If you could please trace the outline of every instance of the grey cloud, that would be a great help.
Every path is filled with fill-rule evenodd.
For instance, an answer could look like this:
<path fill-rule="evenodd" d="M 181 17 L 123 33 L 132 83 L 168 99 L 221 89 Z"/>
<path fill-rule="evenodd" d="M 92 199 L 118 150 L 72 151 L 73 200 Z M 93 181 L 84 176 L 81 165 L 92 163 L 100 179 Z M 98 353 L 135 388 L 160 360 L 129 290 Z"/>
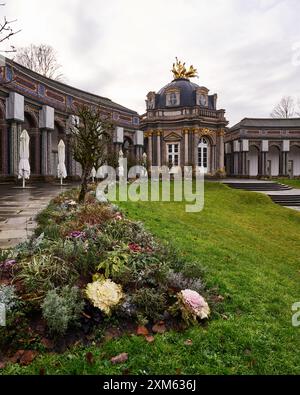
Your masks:
<path fill-rule="evenodd" d="M 68 83 L 107 97 L 142 113 L 145 108 L 145 95 L 151 90 L 158 90 L 172 79 L 170 71 L 175 55 L 198 68 L 200 77 L 196 82 L 209 88 L 211 92 L 219 94 L 219 105 L 227 110 L 227 117 L 233 124 L 246 116 L 267 116 L 283 94 L 299 95 L 300 68 L 292 65 L 292 47 L 295 42 L 300 42 L 299 22 L 300 6 L 299 0 L 156 0 L 115 0 L 110 2 L 95 0 L 54 0 L 50 3 L 44 3 L 41 11 L 41 2 L 37 0 L 15 0 L 7 4 L 8 15 L 16 15 L 23 30 L 16 40 L 16 45 L 26 45 L 38 38 L 38 42 L 48 42 L 57 49 Z"/>

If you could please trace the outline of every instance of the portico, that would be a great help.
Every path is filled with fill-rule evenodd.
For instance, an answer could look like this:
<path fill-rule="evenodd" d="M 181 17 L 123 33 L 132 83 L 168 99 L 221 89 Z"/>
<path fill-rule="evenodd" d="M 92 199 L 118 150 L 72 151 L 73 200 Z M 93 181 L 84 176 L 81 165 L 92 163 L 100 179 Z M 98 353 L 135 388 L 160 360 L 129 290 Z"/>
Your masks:
<path fill-rule="evenodd" d="M 226 171 L 228 175 L 242 177 L 300 177 L 300 119 L 253 119 L 245 118 L 240 123 L 229 129 L 226 135 L 225 151 Z"/>

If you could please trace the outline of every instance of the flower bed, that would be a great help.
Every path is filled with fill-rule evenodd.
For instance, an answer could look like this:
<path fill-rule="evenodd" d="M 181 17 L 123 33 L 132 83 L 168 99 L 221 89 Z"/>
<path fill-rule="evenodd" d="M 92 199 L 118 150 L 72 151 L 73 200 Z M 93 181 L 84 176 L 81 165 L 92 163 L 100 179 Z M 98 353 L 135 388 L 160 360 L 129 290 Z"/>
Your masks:
<path fill-rule="evenodd" d="M 14 358 L 15 352 L 21 348 L 36 351 L 59 351 L 67 345 L 80 341 L 88 342 L 93 341 L 108 327 L 114 324 L 124 329 L 147 326 L 146 334 L 150 331 L 159 332 L 163 328 L 183 328 L 192 323 L 200 323 L 209 317 L 210 309 L 203 296 L 207 297 L 198 264 L 184 262 L 176 252 L 157 240 L 138 222 L 127 219 L 117 206 L 97 202 L 91 191 L 84 205 L 77 204 L 78 190 L 73 190 L 62 194 L 52 201 L 48 207 L 37 216 L 38 227 L 33 238 L 9 251 L 2 251 L 0 258 L 0 303 L 7 304 L 7 326 L 0 328 L 0 348 L 5 358 Z"/>

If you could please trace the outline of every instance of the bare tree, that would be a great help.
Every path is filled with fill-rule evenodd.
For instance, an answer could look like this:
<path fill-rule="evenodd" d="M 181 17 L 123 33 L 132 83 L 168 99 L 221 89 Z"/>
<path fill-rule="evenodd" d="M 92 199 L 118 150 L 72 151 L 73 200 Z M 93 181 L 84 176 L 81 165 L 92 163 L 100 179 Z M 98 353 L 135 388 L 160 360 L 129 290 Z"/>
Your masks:
<path fill-rule="evenodd" d="M 298 98 L 298 105 L 296 114 L 299 118 L 300 116 L 300 98 Z"/>
<path fill-rule="evenodd" d="M 57 60 L 57 55 L 55 50 L 49 45 L 43 44 L 37 45 L 31 44 L 30 46 L 19 48 L 17 50 L 16 56 L 14 57 L 14 61 L 40 74 L 49 78 L 62 81 L 64 75 L 60 72 L 61 66 Z"/>
<path fill-rule="evenodd" d="M 79 197 L 79 203 L 83 202 L 87 191 L 88 182 L 93 167 L 98 168 L 106 162 L 109 162 L 110 153 L 109 150 L 109 146 L 112 140 L 112 136 L 113 126 L 112 122 L 103 116 L 98 108 L 85 105 L 81 105 L 76 108 L 76 116 L 78 117 L 78 121 L 76 125 L 71 127 L 71 141 L 74 160 L 82 165 L 82 174 L 81 189 Z"/>
<path fill-rule="evenodd" d="M 12 24 L 17 21 L 15 20 L 7 20 L 6 16 L 4 16 L 2 21 L 0 23 L 0 41 L 1 45 L 6 41 L 10 39 L 11 37 L 20 32 L 20 30 L 16 31 L 13 29 Z M 2 49 L 1 52 L 7 53 L 10 52 L 15 52 L 15 47 L 11 45 L 9 50 Z M 0 6 L 5 6 L 5 3 L 0 3 Z"/>
<path fill-rule="evenodd" d="M 271 115 L 272 118 L 291 118 L 296 115 L 295 114 L 295 104 L 294 99 L 290 96 L 286 96 L 281 99 L 281 100 L 275 107 L 272 112 Z"/>

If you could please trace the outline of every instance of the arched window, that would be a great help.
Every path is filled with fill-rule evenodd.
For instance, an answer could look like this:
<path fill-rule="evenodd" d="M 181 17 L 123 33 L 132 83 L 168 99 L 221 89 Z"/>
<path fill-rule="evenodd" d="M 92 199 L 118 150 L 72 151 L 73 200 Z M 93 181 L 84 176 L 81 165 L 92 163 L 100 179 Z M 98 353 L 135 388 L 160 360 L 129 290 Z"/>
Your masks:
<path fill-rule="evenodd" d="M 208 147 L 209 149 L 209 143 L 207 139 L 202 137 L 198 145 L 198 166 L 202 168 L 205 173 L 209 172 L 208 171 L 208 163 L 209 157 L 208 159 L 209 152 Z"/>

